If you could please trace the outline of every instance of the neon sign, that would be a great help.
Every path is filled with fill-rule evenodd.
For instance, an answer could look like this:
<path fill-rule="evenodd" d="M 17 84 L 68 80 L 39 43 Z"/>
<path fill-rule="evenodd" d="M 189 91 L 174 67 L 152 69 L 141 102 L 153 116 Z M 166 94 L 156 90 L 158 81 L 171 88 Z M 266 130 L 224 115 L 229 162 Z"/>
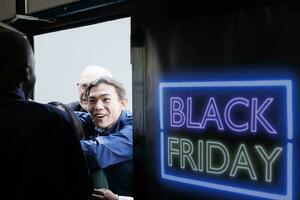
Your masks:
<path fill-rule="evenodd" d="M 162 180 L 169 180 L 183 184 L 189 184 L 199 187 L 217 190 L 221 192 L 227 191 L 257 199 L 262 198 L 280 200 L 278 199 L 293 200 L 293 131 L 292 96 L 292 82 L 288 80 L 269 80 L 267 81 L 227 81 L 205 82 L 166 82 L 160 83 L 159 104 L 160 108 L 160 171 Z"/>

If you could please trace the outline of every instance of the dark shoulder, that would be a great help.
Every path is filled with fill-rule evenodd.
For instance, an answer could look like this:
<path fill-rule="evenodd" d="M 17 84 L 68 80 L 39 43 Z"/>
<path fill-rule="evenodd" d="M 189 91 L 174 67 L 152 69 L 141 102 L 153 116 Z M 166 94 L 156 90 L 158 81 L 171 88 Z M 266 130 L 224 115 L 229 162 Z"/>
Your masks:
<path fill-rule="evenodd" d="M 80 104 L 79 105 L 79 101 L 75 101 L 67 104 L 73 111 L 81 111 L 79 112 L 83 111 L 83 110 Z"/>
<path fill-rule="evenodd" d="M 30 134 L 29 138 L 34 138 L 38 133 L 43 138 L 51 137 L 52 139 L 57 138 L 63 139 L 60 141 L 66 141 L 62 138 L 65 138 L 71 135 L 75 135 L 74 125 L 71 120 L 67 113 L 51 105 L 34 102 L 21 100 L 13 104 L 19 108 L 15 109 L 10 109 L 11 111 L 8 116 L 2 117 L 1 119 L 8 123 L 5 129 L 10 130 L 11 128 L 11 124 L 18 124 L 22 129 L 22 134 Z"/>
<path fill-rule="evenodd" d="M 28 102 L 27 105 L 32 111 L 32 114 L 36 116 L 36 117 L 45 118 L 49 119 L 50 121 L 49 122 L 53 121 L 54 122 L 70 123 L 70 118 L 67 114 L 67 113 L 63 111 L 52 105 L 39 103 L 35 102 Z"/>

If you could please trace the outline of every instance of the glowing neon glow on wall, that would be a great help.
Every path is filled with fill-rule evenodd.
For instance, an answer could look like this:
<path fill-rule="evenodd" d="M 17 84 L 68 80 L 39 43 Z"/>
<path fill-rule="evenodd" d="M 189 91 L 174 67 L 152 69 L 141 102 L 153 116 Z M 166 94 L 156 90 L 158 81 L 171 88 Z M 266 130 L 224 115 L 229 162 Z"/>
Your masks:
<path fill-rule="evenodd" d="M 209 189 L 234 193 L 257 199 L 293 200 L 293 142 L 292 85 L 291 80 L 259 80 L 255 81 L 226 81 L 204 82 L 164 82 L 159 84 L 160 134 L 160 172 L 162 180 L 170 180 L 182 184 L 188 184 Z"/>

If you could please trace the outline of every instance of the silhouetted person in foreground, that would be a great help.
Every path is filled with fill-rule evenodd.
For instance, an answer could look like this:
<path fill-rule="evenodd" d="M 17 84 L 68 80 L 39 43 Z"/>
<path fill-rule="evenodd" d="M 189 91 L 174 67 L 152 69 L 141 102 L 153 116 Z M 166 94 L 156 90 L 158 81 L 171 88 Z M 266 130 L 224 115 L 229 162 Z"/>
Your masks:
<path fill-rule="evenodd" d="M 34 60 L 32 48 L 28 40 L 24 34 L 12 28 L 0 23 L 0 122 L 1 126 L 0 147 L 0 181 L 1 185 L 0 190 L 0 199 L 59 199 L 72 199 L 85 200 L 89 199 L 92 191 L 89 182 L 87 169 L 78 139 L 75 133 L 74 127 L 69 118 L 64 112 L 53 106 L 41 104 L 26 100 L 24 93 L 21 88 L 21 85 L 34 78 Z"/>

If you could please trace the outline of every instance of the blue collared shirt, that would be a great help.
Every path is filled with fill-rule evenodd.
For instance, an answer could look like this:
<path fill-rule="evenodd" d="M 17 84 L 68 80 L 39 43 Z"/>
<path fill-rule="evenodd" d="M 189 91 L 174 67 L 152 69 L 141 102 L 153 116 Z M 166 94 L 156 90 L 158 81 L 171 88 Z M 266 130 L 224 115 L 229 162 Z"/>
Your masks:
<path fill-rule="evenodd" d="M 106 130 L 99 128 L 95 127 L 92 119 L 89 113 L 77 112 L 76 113 L 83 125 L 84 129 L 91 137 L 88 139 L 81 140 L 81 146 L 90 169 L 105 168 L 112 165 L 132 159 L 132 134 L 133 130 L 132 123 L 132 115 L 128 110 L 122 111 L 118 120 L 111 128 Z"/>

